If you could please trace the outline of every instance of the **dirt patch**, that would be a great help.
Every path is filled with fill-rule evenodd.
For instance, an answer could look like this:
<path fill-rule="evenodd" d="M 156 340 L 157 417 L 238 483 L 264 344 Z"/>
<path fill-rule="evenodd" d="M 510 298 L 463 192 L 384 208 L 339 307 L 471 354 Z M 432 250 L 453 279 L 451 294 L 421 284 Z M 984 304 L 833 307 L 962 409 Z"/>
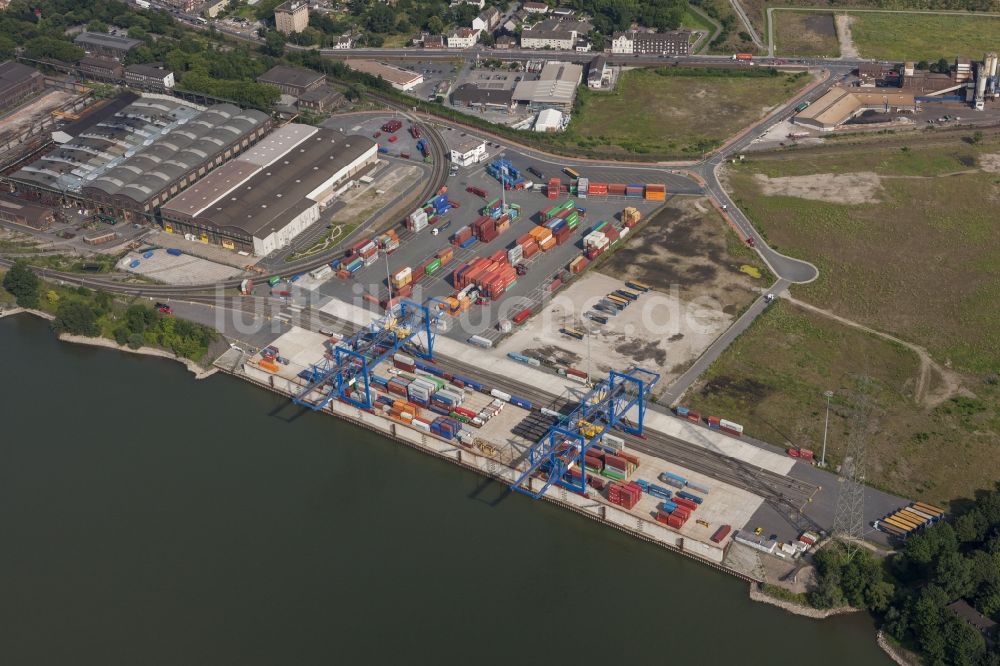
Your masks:
<path fill-rule="evenodd" d="M 691 199 L 671 203 L 646 223 L 634 239 L 629 237 L 627 246 L 621 249 L 601 267 L 601 272 L 618 277 L 639 280 L 661 291 L 675 290 L 683 300 L 707 296 L 718 302 L 725 312 L 739 311 L 753 298 L 755 290 L 767 282 L 763 279 L 754 279 L 739 271 L 741 264 L 754 264 L 757 255 L 735 254 L 724 222 L 705 200 Z"/>
<path fill-rule="evenodd" d="M 848 59 L 855 59 L 859 57 L 859 53 L 857 48 L 854 43 L 851 30 L 851 26 L 855 18 L 847 14 L 840 14 L 835 17 L 837 36 L 840 44 L 841 58 Z"/>
<path fill-rule="evenodd" d="M 983 154 L 979 156 L 979 167 L 984 171 L 991 173 L 1000 173 L 1000 154 L 994 153 L 989 154 Z"/>
<path fill-rule="evenodd" d="M 773 392 L 768 386 L 752 378 L 747 377 L 735 378 L 728 376 L 719 376 L 707 381 L 699 392 L 703 397 L 716 393 L 725 393 L 730 394 L 742 401 L 751 402 L 759 402 L 768 397 Z"/>
<path fill-rule="evenodd" d="M 754 179 L 761 189 L 764 196 L 788 196 L 831 203 L 859 205 L 878 202 L 882 191 L 882 184 L 879 175 L 873 172 L 859 172 L 839 174 L 818 174 L 799 176 L 791 176 L 771 178 L 763 174 L 755 174 Z"/>
<path fill-rule="evenodd" d="M 624 336 L 620 336 L 622 340 L 628 340 L 617 347 L 616 351 L 621 354 L 629 356 L 638 362 L 643 362 L 653 360 L 658 365 L 662 365 L 666 362 L 667 356 L 666 350 L 662 349 L 657 341 L 647 341 L 635 339 L 628 339 Z"/>

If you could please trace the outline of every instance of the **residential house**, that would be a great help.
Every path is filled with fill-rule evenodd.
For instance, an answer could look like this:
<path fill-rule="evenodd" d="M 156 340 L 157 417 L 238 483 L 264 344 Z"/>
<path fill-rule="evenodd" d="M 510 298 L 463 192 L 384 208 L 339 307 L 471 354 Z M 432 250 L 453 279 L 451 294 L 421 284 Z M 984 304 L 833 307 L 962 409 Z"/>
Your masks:
<path fill-rule="evenodd" d="M 523 2 L 521 9 L 527 13 L 540 14 L 544 14 L 548 12 L 549 8 L 547 4 L 540 2 Z"/>
<path fill-rule="evenodd" d="M 615 33 L 612 38 L 612 53 L 618 55 L 669 55 L 678 56 L 690 54 L 690 31 L 684 30 L 678 30 L 659 33 L 634 30 L 629 30 L 624 32 Z"/>
<path fill-rule="evenodd" d="M 464 49 L 473 47 L 478 40 L 480 32 L 469 28 L 459 28 L 447 36 L 447 47 L 453 49 Z"/>
<path fill-rule="evenodd" d="M 491 33 L 499 27 L 501 16 L 500 12 L 496 8 L 491 6 L 482 11 L 472 22 L 472 26 L 473 30 L 490 32 Z"/>

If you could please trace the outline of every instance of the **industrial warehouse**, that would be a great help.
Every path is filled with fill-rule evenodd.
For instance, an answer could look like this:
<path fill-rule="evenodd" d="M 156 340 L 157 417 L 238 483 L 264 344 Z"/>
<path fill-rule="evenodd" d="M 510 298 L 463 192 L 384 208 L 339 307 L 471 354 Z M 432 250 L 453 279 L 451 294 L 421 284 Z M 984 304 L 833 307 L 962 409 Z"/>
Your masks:
<path fill-rule="evenodd" d="M 280 128 L 244 154 L 220 167 L 194 185 L 162 206 L 161 213 L 165 230 L 205 242 L 262 256 L 285 246 L 296 236 L 319 219 L 320 211 L 346 182 L 369 169 L 377 160 L 377 148 L 372 139 L 299 124 L 290 124 Z"/>
<path fill-rule="evenodd" d="M 157 207 L 215 167 L 239 154 L 258 141 L 270 130 L 272 121 L 263 113 L 224 103 L 203 109 L 178 100 L 147 96 L 135 98 L 109 115 L 98 113 L 62 130 L 63 142 L 57 148 L 11 175 L 10 180 L 22 196 L 49 204 L 93 205 L 109 221 L 154 222 Z"/>

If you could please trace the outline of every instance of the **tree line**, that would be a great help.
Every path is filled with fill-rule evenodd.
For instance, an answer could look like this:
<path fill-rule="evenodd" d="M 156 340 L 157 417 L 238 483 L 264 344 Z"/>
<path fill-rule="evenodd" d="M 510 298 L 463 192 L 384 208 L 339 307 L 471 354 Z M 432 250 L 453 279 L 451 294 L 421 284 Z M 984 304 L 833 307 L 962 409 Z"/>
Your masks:
<path fill-rule="evenodd" d="M 852 557 L 837 542 L 821 549 L 814 555 L 820 585 L 808 597 L 813 606 L 824 608 L 848 604 L 871 611 L 881 621 L 886 632 L 906 646 L 919 652 L 928 665 L 1000 666 L 1000 653 L 997 643 L 991 643 L 976 629 L 957 615 L 949 606 L 963 600 L 988 618 L 1000 621 L 1000 487 L 1000 483 L 995 489 L 979 491 L 973 501 L 954 501 L 951 520 L 931 526 L 909 537 L 899 553 L 880 561 L 863 549 Z"/>
<path fill-rule="evenodd" d="M 43 283 L 25 262 L 16 262 L 5 274 L 2 283 L 4 289 L 14 296 L 19 307 L 49 311 L 54 315 L 52 326 L 55 332 L 92 337 L 108 334 L 120 344 L 136 349 L 145 346 L 154 346 L 172 351 L 175 355 L 197 361 L 201 359 L 218 336 L 215 329 L 160 313 L 145 303 L 137 302 L 122 308 L 107 292 L 93 291 L 85 287 L 59 289 Z"/>

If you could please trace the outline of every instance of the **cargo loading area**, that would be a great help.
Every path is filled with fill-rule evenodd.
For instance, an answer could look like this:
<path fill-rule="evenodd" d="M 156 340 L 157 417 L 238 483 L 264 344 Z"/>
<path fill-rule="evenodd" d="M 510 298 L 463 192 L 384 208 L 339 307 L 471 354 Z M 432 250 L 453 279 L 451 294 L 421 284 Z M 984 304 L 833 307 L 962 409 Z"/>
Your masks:
<path fill-rule="evenodd" d="M 447 375 L 432 364 L 398 352 L 371 370 L 373 413 L 515 469 L 526 467 L 525 454 L 539 432 L 544 433 L 554 420 L 538 410 L 538 406 L 483 384 L 472 377 Z M 729 546 L 729 529 L 717 544 L 711 540 L 723 527 L 743 526 L 762 503 L 762 498 L 658 458 L 630 450 L 623 439 L 607 432 L 600 446 L 589 450 L 587 460 L 587 498 L 618 509 L 642 520 L 667 525 L 668 513 L 689 517 L 668 528 L 717 550 Z M 243 371 L 250 378 L 292 395 L 300 391 L 309 383 L 311 367 L 341 341 L 340 335 L 327 336 L 295 327 L 275 339 L 268 351 L 242 358 Z M 709 558 L 722 561 L 723 552 Z"/>
<path fill-rule="evenodd" d="M 547 198 L 543 190 L 505 190 L 501 199 L 501 182 L 478 169 L 463 181 L 469 183 L 463 190 L 452 187 L 428 203 L 432 213 L 411 214 L 407 228 L 397 229 L 398 247 L 388 255 L 388 272 L 394 279 L 393 296 L 411 297 L 422 302 L 426 298 L 449 299 L 470 284 L 460 272 L 464 266 L 493 259 L 498 268 L 508 267 L 503 276 L 506 282 L 494 290 L 494 286 L 477 280 L 475 285 L 482 298 L 478 305 L 489 302 L 490 308 L 478 308 L 476 302 L 452 301 L 450 309 L 462 322 L 463 326 L 449 326 L 448 336 L 464 341 L 474 334 L 495 342 L 503 334 L 496 324 L 527 308 L 536 309 L 543 299 L 571 277 L 570 263 L 577 260 L 572 270 L 582 270 L 586 263 L 584 238 L 603 223 L 611 231 L 636 224 L 622 217 L 626 207 L 637 211 L 636 221 L 655 210 L 661 202 L 635 198 L 618 197 L 582 198 L 561 191 L 556 199 Z M 365 284 L 372 299 L 384 304 L 389 296 L 385 260 L 374 261 L 376 248 L 363 258 L 362 265 L 338 262 L 338 268 L 354 269 L 350 279 L 334 278 L 317 288 L 320 294 L 349 301 L 356 298 L 355 283 Z M 608 248 L 613 241 L 607 240 L 591 256 Z M 552 208 L 547 219 L 542 210 Z M 564 222 L 553 218 L 562 213 Z"/>

